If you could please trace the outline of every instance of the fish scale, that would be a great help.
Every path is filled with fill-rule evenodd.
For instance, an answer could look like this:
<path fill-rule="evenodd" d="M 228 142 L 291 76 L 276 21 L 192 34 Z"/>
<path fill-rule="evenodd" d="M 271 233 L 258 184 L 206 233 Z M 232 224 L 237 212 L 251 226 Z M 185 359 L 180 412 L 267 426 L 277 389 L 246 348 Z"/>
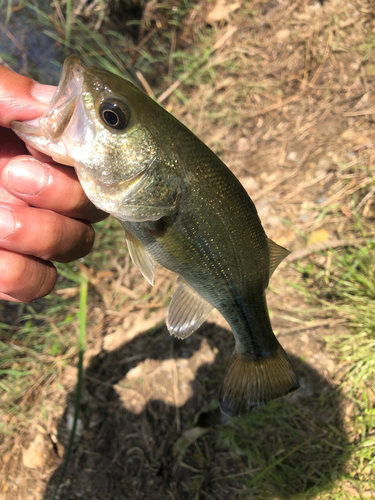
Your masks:
<path fill-rule="evenodd" d="M 24 141 L 60 162 L 74 166 L 86 194 L 96 206 L 118 218 L 125 229 L 130 255 L 147 280 L 153 285 L 155 261 L 179 275 L 177 288 L 172 297 L 168 312 L 167 325 L 170 333 L 182 339 L 193 333 L 203 322 L 214 307 L 228 320 L 235 338 L 235 345 L 220 392 L 220 408 L 226 415 L 242 415 L 274 398 L 285 395 L 298 388 L 298 380 L 286 354 L 273 333 L 265 299 L 265 292 L 271 273 L 288 252 L 267 238 L 253 202 L 237 179 L 221 160 L 188 129 L 154 101 L 129 82 L 117 76 L 97 68 L 85 68 L 77 56 L 70 56 L 65 62 L 61 81 L 49 108 L 41 118 L 28 122 L 14 122 L 10 125 Z"/>

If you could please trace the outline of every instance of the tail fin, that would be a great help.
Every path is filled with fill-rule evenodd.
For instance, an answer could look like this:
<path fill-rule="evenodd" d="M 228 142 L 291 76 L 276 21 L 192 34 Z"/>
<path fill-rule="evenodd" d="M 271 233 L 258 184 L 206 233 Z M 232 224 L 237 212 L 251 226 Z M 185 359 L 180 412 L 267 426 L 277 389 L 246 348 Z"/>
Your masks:
<path fill-rule="evenodd" d="M 272 353 L 269 357 L 264 357 L 258 360 L 245 360 L 241 355 L 234 351 L 228 367 L 222 384 L 220 396 L 220 408 L 223 413 L 232 416 L 242 415 L 258 407 L 271 400 L 285 395 L 299 388 L 298 379 L 283 348 L 278 344 L 277 350 Z"/>

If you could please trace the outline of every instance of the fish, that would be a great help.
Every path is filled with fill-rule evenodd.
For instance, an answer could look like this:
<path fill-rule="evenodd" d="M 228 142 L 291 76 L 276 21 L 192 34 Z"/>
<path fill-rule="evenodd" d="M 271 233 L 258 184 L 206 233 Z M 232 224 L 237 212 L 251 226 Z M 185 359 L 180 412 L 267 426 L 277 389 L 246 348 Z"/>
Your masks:
<path fill-rule="evenodd" d="M 155 261 L 178 275 L 177 282 L 167 313 L 167 326 L 170 333 L 180 339 L 185 339 L 200 327 L 215 307 L 227 321 L 236 341 L 220 390 L 220 410 L 229 417 L 244 415 L 268 402 L 298 389 L 298 378 L 285 352 L 273 332 L 267 307 L 265 292 L 273 271 L 289 252 L 266 236 L 254 204 L 240 182 L 226 165 L 186 127 L 151 98 L 126 79 L 99 68 L 85 66 L 75 54 L 64 62 L 61 80 L 48 108 L 41 117 L 28 121 L 12 121 L 11 128 L 25 143 L 50 156 L 57 162 L 74 167 L 85 193 L 95 206 L 117 218 L 124 228 L 130 256 L 151 285 L 154 281 Z"/>

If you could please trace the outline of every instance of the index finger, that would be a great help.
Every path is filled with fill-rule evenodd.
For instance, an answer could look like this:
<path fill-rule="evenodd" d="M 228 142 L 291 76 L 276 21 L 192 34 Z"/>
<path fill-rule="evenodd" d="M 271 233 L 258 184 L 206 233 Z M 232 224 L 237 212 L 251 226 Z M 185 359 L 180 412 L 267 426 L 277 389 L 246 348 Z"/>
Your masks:
<path fill-rule="evenodd" d="M 92 222 L 97 222 L 106 218 L 108 214 L 98 210 L 85 194 L 74 170 L 70 167 L 52 163 L 41 162 L 30 156 L 21 155 L 14 158 L 0 172 L 0 182 L 10 194 L 35 207 L 50 210 L 69 217 L 86 220 Z"/>

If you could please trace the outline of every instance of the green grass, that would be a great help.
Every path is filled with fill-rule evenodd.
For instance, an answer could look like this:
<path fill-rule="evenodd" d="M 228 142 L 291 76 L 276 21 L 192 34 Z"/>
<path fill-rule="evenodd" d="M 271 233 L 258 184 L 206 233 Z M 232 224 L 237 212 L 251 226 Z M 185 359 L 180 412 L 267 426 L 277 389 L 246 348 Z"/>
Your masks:
<path fill-rule="evenodd" d="M 162 79 L 167 82 L 171 77 L 171 69 L 175 66 L 181 67 L 183 54 L 178 51 L 171 55 L 170 50 L 172 39 L 178 37 L 184 19 L 194 6 L 194 1 L 182 0 L 177 9 L 172 1 L 158 2 L 158 13 L 156 22 L 152 17 L 149 24 L 144 25 L 130 14 L 124 18 L 119 15 L 114 7 L 116 3 L 106 0 L 100 1 L 95 8 L 90 8 L 90 2 L 81 2 L 81 8 L 77 10 L 77 2 L 67 1 L 62 6 L 61 3 L 26 1 L 17 4 L 11 0 L 0 2 L 0 11 L 6 10 L 5 22 L 7 31 L 3 33 L 2 48 L 0 48 L 0 59 L 10 64 L 15 69 L 35 78 L 44 83 L 56 83 L 65 57 L 72 53 L 79 55 L 85 65 L 101 67 L 116 74 L 137 82 L 136 72 L 140 70 L 145 78 L 151 83 L 157 82 L 161 87 L 160 74 L 167 75 Z M 35 52 L 31 53 L 27 46 L 31 39 L 38 48 L 40 60 L 37 68 L 34 64 Z M 152 32 L 146 45 L 138 45 L 137 39 L 140 31 Z M 28 43 L 24 43 L 18 28 L 21 24 L 28 35 Z M 17 51 L 13 43 L 14 37 L 18 40 Z M 50 59 L 55 61 L 55 68 L 51 69 Z M 10 58 L 11 51 L 15 53 L 14 57 Z M 131 2 L 127 3 L 131 11 Z M 45 46 L 48 48 L 44 57 Z M 113 15 L 109 16 L 112 7 Z M 54 8 L 59 3 L 59 9 Z"/>
<path fill-rule="evenodd" d="M 216 498 L 207 488 L 207 471 L 214 452 L 229 452 L 239 475 L 234 472 L 211 478 L 217 489 L 226 488 L 232 493 L 227 498 L 247 499 L 352 499 L 375 490 L 375 436 L 375 395 L 374 391 L 375 351 L 375 244 L 373 237 L 373 224 L 356 215 L 348 230 L 353 238 L 363 238 L 365 242 L 361 248 L 344 248 L 322 254 L 330 256 L 329 265 L 323 264 L 313 256 L 295 265 L 299 275 L 292 285 L 308 308 L 302 312 L 311 319 L 323 309 L 329 317 L 344 319 L 347 328 L 326 335 L 324 340 L 339 369 L 333 390 L 310 395 L 308 408 L 285 401 L 272 403 L 245 418 L 236 420 L 201 437 L 186 450 L 182 460 L 195 471 L 190 482 L 186 480 L 183 486 L 191 498 Z M 35 417 L 35 400 L 48 385 L 59 380 L 59 369 L 69 364 L 82 363 L 83 341 L 87 321 L 89 330 L 92 325 L 84 303 L 78 304 L 78 295 L 87 284 L 85 267 L 94 275 L 101 270 L 115 270 L 125 262 L 126 252 L 123 229 L 111 218 L 96 225 L 97 238 L 93 252 L 81 262 L 81 268 L 74 263 L 58 266 L 60 274 L 56 292 L 34 304 L 16 306 L 9 304 L 2 305 L 4 321 L 0 326 L 0 389 L 2 393 L 1 405 L 11 423 L 0 426 L 4 441 L 30 425 Z M 184 1 L 176 13 L 169 2 L 159 3 L 169 29 L 155 32 L 150 49 L 139 48 L 132 54 L 135 43 L 130 37 L 107 27 L 105 33 L 95 29 L 103 11 L 94 11 L 89 24 L 78 17 L 72 24 L 73 2 L 68 1 L 61 20 L 54 11 L 52 16 L 46 15 L 37 3 L 25 2 L 20 12 L 31 12 L 30 24 L 37 19 L 43 35 L 57 43 L 58 64 L 54 64 L 55 79 L 63 59 L 71 50 L 79 54 L 87 65 L 95 64 L 116 73 L 134 77 L 134 71 L 140 69 L 146 77 L 152 79 L 166 68 L 172 68 L 174 78 L 180 77 L 189 87 L 221 79 L 217 68 L 226 63 L 230 76 L 236 76 L 238 62 L 213 60 L 212 28 L 197 36 L 200 44 L 188 52 L 180 49 L 170 54 L 171 38 L 194 3 Z M 373 181 L 371 170 L 357 165 L 340 165 L 349 183 L 352 175 L 361 170 Z M 338 204 L 323 208 L 316 222 L 321 223 L 327 216 L 341 217 Z M 12 4 L 10 0 L 0 4 L 6 12 L 5 22 L 12 27 Z M 206 109 L 217 123 L 227 118 L 226 111 Z M 174 99 L 186 106 L 190 99 L 180 90 L 176 90 Z M 70 288 L 77 288 L 77 295 L 68 299 L 57 292 Z M 164 71 L 158 89 L 162 90 L 171 80 L 171 75 Z M 88 287 L 88 303 L 99 299 L 94 287 Z M 11 65 L 18 60 L 4 51 L 0 56 Z M 30 69 L 31 74 L 45 82 L 50 77 Z M 343 418 L 343 401 L 351 407 L 348 419 Z M 251 86 L 261 93 L 265 84 L 253 82 Z M 241 101 L 247 93 L 241 87 L 235 99 Z M 373 187 L 370 181 L 361 192 L 361 198 Z M 357 206 L 358 200 L 347 200 L 351 208 Z"/>
<path fill-rule="evenodd" d="M 35 378 L 31 377 L 24 378 L 24 375 L 38 374 L 44 379 L 48 378 L 50 372 L 55 364 L 60 362 L 70 346 L 70 336 L 67 332 L 74 326 L 75 319 L 73 315 L 68 313 L 68 307 L 65 301 L 56 297 L 42 302 L 48 307 L 29 305 L 19 308 L 18 317 L 12 325 L 3 325 L 0 344 L 2 365 L 2 374 L 8 370 L 10 378 L 1 381 L 3 390 L 10 394 L 13 401 L 17 401 L 28 388 L 35 383 Z M 43 371 L 39 368 L 43 366 Z"/>
<path fill-rule="evenodd" d="M 286 285 L 294 289 L 305 306 L 294 311 L 294 315 L 286 318 L 300 324 L 313 323 L 315 317 L 323 314 L 334 321 L 339 319 L 344 327 L 325 335 L 323 340 L 336 365 L 332 387 L 327 392 L 327 385 L 321 382 L 316 386 L 322 390 L 308 397 L 308 405 L 276 401 L 242 419 L 235 420 L 198 440 L 201 451 L 206 448 L 229 450 L 241 469 L 241 480 L 233 473 L 223 478 L 217 477 L 211 479 L 230 489 L 235 499 L 338 499 L 371 498 L 375 491 L 375 389 L 375 241 L 373 237 L 373 221 L 354 212 L 346 229 L 353 241 L 363 241 L 361 245 L 316 253 L 296 263 L 297 277 Z M 184 485 L 193 491 L 207 488 L 207 475 L 191 446 L 182 459 L 193 468 L 200 469 L 191 485 Z M 357 196 L 362 200 L 371 189 L 371 182 Z M 359 199 L 351 197 L 346 203 L 355 209 Z M 361 174 L 363 167 L 351 166 L 351 174 Z M 335 211 L 333 207 L 327 207 L 326 213 Z M 209 494 L 203 493 L 203 498 L 211 498 Z"/>
<path fill-rule="evenodd" d="M 331 251 L 330 266 L 319 265 L 314 258 L 307 262 L 301 262 L 295 266 L 302 274 L 298 285 L 294 284 L 308 304 L 319 304 L 316 312 L 324 310 L 333 318 L 345 319 L 346 328 L 331 332 L 325 336 L 326 347 L 334 357 L 340 369 L 337 374 L 340 389 L 345 397 L 353 406 L 353 414 L 348 437 L 350 441 L 350 458 L 346 467 L 347 471 L 345 477 L 360 491 L 375 491 L 374 465 L 375 461 L 375 441 L 373 431 L 375 427 L 375 393 L 374 389 L 375 357 L 375 242 L 372 238 L 371 226 L 366 229 L 358 216 L 352 229 L 357 235 L 365 238 L 365 246 L 358 248 L 346 248 L 341 250 Z M 344 496 L 336 498 L 353 498 Z"/>
<path fill-rule="evenodd" d="M 75 402 L 73 419 L 73 423 L 68 444 L 60 474 L 56 484 L 52 500 L 54 500 L 65 474 L 68 465 L 73 444 L 75 437 L 79 415 L 83 384 L 83 366 L 85 347 L 87 313 L 87 300 L 89 279 L 87 275 L 81 273 L 76 281 L 80 286 L 80 296 L 79 319 L 79 329 L 78 346 L 79 350 L 78 357 L 78 378 L 75 396 Z"/>
<path fill-rule="evenodd" d="M 375 396 L 374 383 L 375 361 L 375 241 L 364 230 L 363 224 L 358 217 L 352 230 L 367 238 L 362 248 L 346 248 L 332 253 L 329 267 L 318 265 L 319 259 L 312 258 L 298 263 L 295 267 L 301 273 L 298 282 L 292 284 L 310 308 L 302 311 L 304 315 L 322 314 L 322 310 L 333 319 L 345 319 L 346 328 L 340 333 L 332 332 L 324 338 L 327 348 L 334 358 L 338 369 L 335 379 L 335 385 L 327 392 L 327 387 L 321 392 L 309 397 L 307 408 L 303 404 L 290 404 L 286 401 L 272 403 L 245 418 L 235 420 L 198 440 L 200 448 L 204 450 L 204 441 L 213 449 L 222 448 L 230 451 L 242 468 L 243 477 L 237 479 L 235 474 L 211 479 L 229 488 L 237 499 L 341 499 L 368 498 L 375 490 Z M 201 464 L 191 447 L 182 459 L 197 470 Z M 206 473 L 201 471 L 196 476 L 191 488 L 204 488 L 207 480 Z"/>
<path fill-rule="evenodd" d="M 28 404 L 25 394 L 37 386 L 41 388 L 49 381 L 55 380 L 58 375 L 59 369 L 71 363 L 80 350 L 78 343 L 79 315 L 82 323 L 82 310 L 76 298 L 72 297 L 67 299 L 58 292 L 65 289 L 77 288 L 77 298 L 82 281 L 85 277 L 85 269 L 80 270 L 74 262 L 69 264 L 56 264 L 60 276 L 54 293 L 31 304 L 18 304 L 1 302 L 1 314 L 3 318 L 8 318 L 8 322 L 0 325 L 0 387 L 3 392 L 0 405 L 4 411 L 18 412 L 18 405 L 22 403 L 22 410 L 26 419 L 29 411 L 34 403 L 34 396 Z M 97 243 L 94 250 L 89 257 L 80 260 L 94 273 L 109 264 L 114 248 L 118 249 L 116 253 L 118 261 L 127 253 L 122 229 L 112 217 L 96 225 Z M 90 287 L 90 297 L 94 301 L 96 291 Z"/>
<path fill-rule="evenodd" d="M 365 237 L 365 245 L 360 248 L 346 248 L 341 251 L 330 250 L 331 255 L 329 267 L 315 264 L 310 262 L 296 266 L 304 278 L 297 288 L 312 302 L 317 302 L 332 313 L 333 317 L 344 318 L 350 329 L 345 333 L 329 335 L 325 338 L 329 350 L 334 353 L 337 358 L 344 363 L 345 374 L 345 384 L 353 390 L 363 389 L 367 383 L 372 383 L 374 377 L 375 357 L 375 242 L 372 238 L 372 234 L 366 235 L 359 219 L 357 219 L 357 234 Z"/>
<path fill-rule="evenodd" d="M 88 278 L 83 272 L 75 272 L 70 265 L 58 265 L 60 274 L 65 277 L 64 284 L 75 284 L 80 286 L 80 300 L 78 312 L 74 314 L 67 314 L 68 305 L 65 300 L 61 305 L 54 293 L 49 296 L 43 309 L 43 315 L 39 313 L 31 306 L 26 306 L 26 313 L 22 314 L 23 306 L 20 306 L 19 323 L 24 323 L 19 328 L 15 327 L 8 342 L 0 342 L 0 357 L 2 366 L 9 367 L 0 370 L 0 387 L 8 397 L 2 398 L 1 408 L 8 413 L 9 417 L 17 414 L 17 426 L 0 426 L 0 430 L 8 435 L 17 434 L 22 427 L 37 419 L 33 408 L 35 401 L 25 402 L 29 392 L 33 391 L 33 398 L 37 391 L 36 384 L 45 390 L 48 386 L 58 375 L 58 369 L 63 367 L 66 363 L 72 361 L 78 349 L 78 374 L 73 425 L 59 480 L 56 485 L 55 495 L 62 480 L 69 460 L 72 444 L 74 439 L 79 412 L 83 380 L 83 358 L 85 347 L 87 312 L 87 304 Z M 48 415 L 44 412 L 42 420 L 48 420 Z M 59 317 L 65 317 L 60 322 Z M 79 329 L 78 339 L 76 338 Z"/>
<path fill-rule="evenodd" d="M 341 430 L 332 425 L 331 429 L 318 420 L 311 420 L 299 410 L 289 405 L 278 403 L 274 403 L 241 421 L 229 429 L 223 429 L 220 433 L 224 442 L 234 454 L 241 455 L 246 459 L 249 470 L 255 470 L 246 481 L 246 491 L 253 494 L 258 498 L 271 497 L 278 494 L 281 498 L 311 498 L 324 489 L 328 489 L 332 486 L 348 456 L 349 451 L 346 447 L 345 433 Z M 325 405 L 330 406 L 332 402 L 321 398 L 315 402 L 320 406 L 319 411 L 324 414 Z"/>

